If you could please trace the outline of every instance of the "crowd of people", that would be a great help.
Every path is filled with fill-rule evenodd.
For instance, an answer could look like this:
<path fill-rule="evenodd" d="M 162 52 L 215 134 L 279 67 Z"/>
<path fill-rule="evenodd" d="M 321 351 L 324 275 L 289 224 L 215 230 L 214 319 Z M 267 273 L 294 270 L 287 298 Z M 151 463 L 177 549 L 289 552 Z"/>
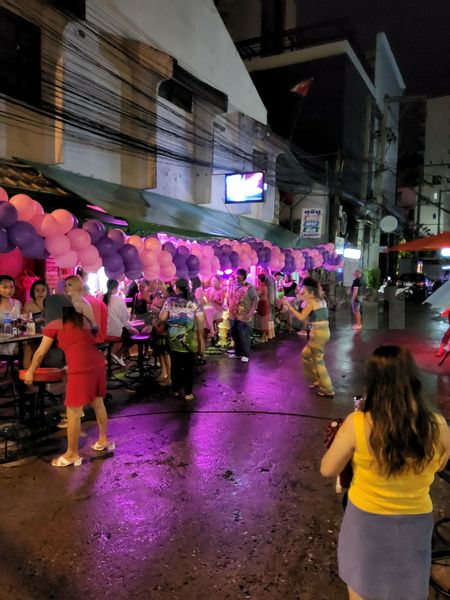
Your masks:
<path fill-rule="evenodd" d="M 15 296 L 15 280 L 7 275 L 0 276 L 0 325 L 7 316 L 18 318 L 24 310 L 34 321 L 43 338 L 38 347 L 30 345 L 25 383 L 31 387 L 37 369 L 43 364 L 67 368 L 65 403 L 67 411 L 67 451 L 52 461 L 54 467 L 80 466 L 82 462 L 78 447 L 83 407 L 92 405 L 98 425 L 98 437 L 91 447 L 94 451 L 115 450 L 115 443 L 108 436 L 108 418 L 104 403 L 106 388 L 105 356 L 98 345 L 107 340 L 113 345 L 113 357 L 123 367 L 132 348 L 137 322 L 148 335 L 152 350 L 160 364 L 159 384 L 172 386 L 176 396 L 183 394 L 185 402 L 193 401 L 194 361 L 203 355 L 206 344 L 216 343 L 224 309 L 228 310 L 230 342 L 233 348 L 227 356 L 247 364 L 250 360 L 252 328 L 259 333 L 263 344 L 275 336 L 275 322 L 291 332 L 294 323 L 307 330 L 308 339 L 301 356 L 305 378 L 318 395 L 331 398 L 335 393 L 324 359 L 325 346 L 330 337 L 327 303 L 320 283 L 309 276 L 296 283 L 291 277 L 262 268 L 252 286 L 244 269 L 238 269 L 232 278 L 226 280 L 214 277 L 206 285 L 181 279 L 171 283 L 141 279 L 129 288 L 124 299 L 118 280 L 108 280 L 103 297 L 94 297 L 88 293 L 81 274 L 67 277 L 64 282 L 64 293 L 51 295 L 44 280 L 35 280 L 29 292 L 30 298 L 23 308 Z M 437 471 L 446 465 L 450 452 L 450 434 L 445 419 L 428 408 L 423 398 L 418 370 L 408 350 L 395 346 L 382 346 L 374 352 L 368 363 L 365 398 L 359 409 L 348 416 L 322 459 L 321 472 L 324 477 L 337 477 L 350 463 L 352 476 L 338 547 L 339 574 L 348 587 L 350 599 L 426 598 L 431 558 L 432 507 L 429 489 Z M 351 297 L 356 329 L 360 329 L 360 273 L 356 272 Z M 15 351 L 14 344 L 7 344 L 2 353 Z"/>

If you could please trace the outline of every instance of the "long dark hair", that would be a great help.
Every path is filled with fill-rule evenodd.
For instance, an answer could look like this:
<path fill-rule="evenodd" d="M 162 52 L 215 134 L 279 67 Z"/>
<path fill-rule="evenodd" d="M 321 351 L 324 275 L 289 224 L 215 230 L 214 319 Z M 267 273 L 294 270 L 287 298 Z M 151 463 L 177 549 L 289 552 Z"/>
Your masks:
<path fill-rule="evenodd" d="M 369 360 L 366 378 L 367 395 L 364 405 L 364 412 L 370 413 L 372 424 L 370 441 L 380 473 L 386 476 L 397 475 L 411 467 L 415 473 L 420 473 L 434 457 L 439 439 L 439 428 L 437 420 L 422 398 L 422 386 L 417 366 L 409 351 L 404 348 L 393 345 L 386 345 L 376 349 Z"/>
<path fill-rule="evenodd" d="M 39 285 L 41 285 L 45 287 L 46 291 L 46 297 L 50 296 L 50 291 L 47 284 L 45 280 L 41 279 L 37 279 L 39 280 L 35 280 L 31 286 L 29 294 L 33 301 L 35 301 L 36 300 L 35 295 L 35 288 Z M 44 298 L 44 302 L 45 304 L 45 300 Z"/>
<path fill-rule="evenodd" d="M 107 285 L 107 290 L 103 298 L 103 302 L 107 305 L 108 305 L 112 294 L 113 294 L 114 290 L 118 288 L 119 284 L 118 280 L 112 279 L 108 279 L 107 282 L 106 287 Z"/>

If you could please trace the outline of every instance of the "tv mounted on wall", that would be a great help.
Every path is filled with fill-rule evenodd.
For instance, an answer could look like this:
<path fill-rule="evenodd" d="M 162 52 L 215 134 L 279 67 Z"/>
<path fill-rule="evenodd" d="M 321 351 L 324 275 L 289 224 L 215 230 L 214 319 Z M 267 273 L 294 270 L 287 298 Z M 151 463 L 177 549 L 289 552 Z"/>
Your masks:
<path fill-rule="evenodd" d="M 238 204 L 247 203 L 264 202 L 264 193 L 265 187 L 264 176 L 264 172 L 260 171 L 257 172 L 233 173 L 225 175 L 225 203 L 230 204 Z"/>

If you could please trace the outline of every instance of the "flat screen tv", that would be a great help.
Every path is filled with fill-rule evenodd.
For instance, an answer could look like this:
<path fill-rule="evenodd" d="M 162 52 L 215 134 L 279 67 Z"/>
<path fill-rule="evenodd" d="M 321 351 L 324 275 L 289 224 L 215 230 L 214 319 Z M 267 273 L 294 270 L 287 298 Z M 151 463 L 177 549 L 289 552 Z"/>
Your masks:
<path fill-rule="evenodd" d="M 264 172 L 249 172 L 245 173 L 234 173 L 225 175 L 225 203 L 230 204 L 236 204 L 260 202 L 264 202 L 264 192 L 265 188 L 264 177 Z"/>

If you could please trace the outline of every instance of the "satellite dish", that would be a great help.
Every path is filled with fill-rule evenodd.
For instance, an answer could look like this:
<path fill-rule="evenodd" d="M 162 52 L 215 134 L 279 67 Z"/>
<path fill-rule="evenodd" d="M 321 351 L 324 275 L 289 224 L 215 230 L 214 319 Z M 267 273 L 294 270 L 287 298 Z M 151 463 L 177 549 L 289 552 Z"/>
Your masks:
<path fill-rule="evenodd" d="M 381 219 L 380 226 L 382 231 L 386 233 L 390 233 L 396 230 L 398 225 L 398 221 L 396 217 L 389 215 Z"/>

